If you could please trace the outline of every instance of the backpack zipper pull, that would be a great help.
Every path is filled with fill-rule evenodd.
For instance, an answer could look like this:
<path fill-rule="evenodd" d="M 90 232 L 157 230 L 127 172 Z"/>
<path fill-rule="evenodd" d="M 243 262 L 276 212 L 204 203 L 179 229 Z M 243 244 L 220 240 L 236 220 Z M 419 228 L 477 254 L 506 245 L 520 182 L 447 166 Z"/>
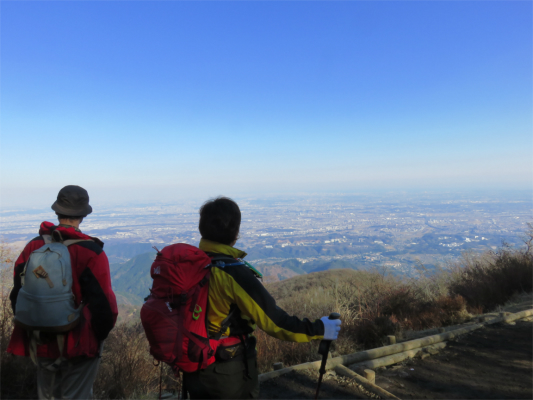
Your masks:
<path fill-rule="evenodd" d="M 53 289 L 54 285 L 50 278 L 48 274 L 42 266 L 40 266 L 34 270 L 33 271 L 34 275 L 38 278 L 42 278 L 45 279 L 48 284 L 51 289 L 52 287 Z"/>

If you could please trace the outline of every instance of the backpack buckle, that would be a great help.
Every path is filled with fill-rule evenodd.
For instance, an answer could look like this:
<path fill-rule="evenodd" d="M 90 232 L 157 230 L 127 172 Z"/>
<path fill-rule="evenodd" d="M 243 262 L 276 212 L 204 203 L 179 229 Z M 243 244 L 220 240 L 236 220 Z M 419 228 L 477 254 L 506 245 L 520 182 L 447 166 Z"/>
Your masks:
<path fill-rule="evenodd" d="M 196 304 L 193 312 L 192 317 L 194 320 L 198 320 L 201 312 L 202 312 L 202 308 L 197 304 Z"/>

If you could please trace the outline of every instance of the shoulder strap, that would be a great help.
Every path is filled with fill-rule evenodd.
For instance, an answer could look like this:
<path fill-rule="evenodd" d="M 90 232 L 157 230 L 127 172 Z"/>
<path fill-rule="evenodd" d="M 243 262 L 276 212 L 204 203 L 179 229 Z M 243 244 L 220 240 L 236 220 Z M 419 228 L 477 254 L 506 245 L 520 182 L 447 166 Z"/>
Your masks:
<path fill-rule="evenodd" d="M 210 256 L 211 260 L 211 266 L 215 266 L 221 268 L 223 268 L 229 266 L 234 266 L 245 265 L 245 263 L 241 260 L 233 258 L 233 257 L 221 254 L 216 254 L 218 255 Z"/>
<path fill-rule="evenodd" d="M 71 240 L 66 240 L 62 242 L 67 247 L 73 244 L 81 242 L 91 242 L 94 240 L 88 239 L 80 239 L 74 240 L 76 239 L 69 239 Z"/>
<path fill-rule="evenodd" d="M 73 244 L 85 241 L 87 242 L 91 242 L 94 240 L 90 239 L 70 239 L 64 240 L 60 232 L 59 231 L 55 231 L 54 230 L 53 235 L 42 235 L 43 241 L 44 239 L 45 244 L 49 244 L 54 242 L 58 242 L 68 247 L 69 246 Z"/>
<path fill-rule="evenodd" d="M 257 278 L 262 280 L 263 276 L 255 267 L 246 261 L 239 258 L 235 259 L 230 256 L 222 255 L 215 255 L 211 257 L 212 265 L 221 268 L 232 266 L 245 266 L 252 271 L 252 272 Z"/>

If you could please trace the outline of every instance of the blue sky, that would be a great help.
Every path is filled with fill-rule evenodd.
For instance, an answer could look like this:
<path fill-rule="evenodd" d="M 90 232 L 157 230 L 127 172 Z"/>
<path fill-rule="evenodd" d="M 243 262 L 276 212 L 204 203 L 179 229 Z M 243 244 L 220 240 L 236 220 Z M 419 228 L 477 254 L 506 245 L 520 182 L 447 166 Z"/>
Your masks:
<path fill-rule="evenodd" d="M 84 186 L 99 202 L 168 201 L 178 197 L 225 195 L 233 196 L 300 192 L 427 189 L 531 189 L 533 144 L 532 135 L 532 3 L 528 1 L 356 2 L 195 2 L 161 1 L 23 2 L 1 1 L 1 207 L 40 204 L 68 183 Z"/>

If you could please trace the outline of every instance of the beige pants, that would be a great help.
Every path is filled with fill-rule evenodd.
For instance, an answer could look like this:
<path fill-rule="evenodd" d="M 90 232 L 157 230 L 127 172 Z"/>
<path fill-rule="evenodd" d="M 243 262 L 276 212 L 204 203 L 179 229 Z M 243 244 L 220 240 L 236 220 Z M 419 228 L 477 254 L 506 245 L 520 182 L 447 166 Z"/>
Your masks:
<path fill-rule="evenodd" d="M 38 395 L 39 399 L 93 399 L 93 385 L 99 366 L 101 360 L 100 356 L 66 363 L 53 372 L 42 367 L 38 367 L 37 372 L 37 377 Z M 38 358 L 39 362 L 43 367 L 51 364 L 56 360 L 45 358 Z"/>

